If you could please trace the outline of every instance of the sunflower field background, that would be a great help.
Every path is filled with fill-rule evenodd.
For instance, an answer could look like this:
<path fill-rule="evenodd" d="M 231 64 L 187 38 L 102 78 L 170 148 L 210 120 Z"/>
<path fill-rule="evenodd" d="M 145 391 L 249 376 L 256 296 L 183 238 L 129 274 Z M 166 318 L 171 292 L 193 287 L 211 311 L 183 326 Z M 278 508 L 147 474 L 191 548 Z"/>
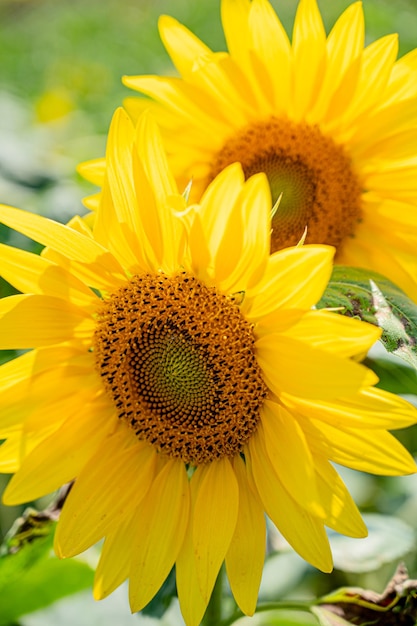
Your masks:
<path fill-rule="evenodd" d="M 94 0 L 88 1 L 0 0 L 0 201 L 65 222 L 74 215 L 86 212 L 80 200 L 92 190 L 76 173 L 76 164 L 104 153 L 107 129 L 114 110 L 130 92 L 120 84 L 122 75 L 169 73 L 173 71 L 157 32 L 157 17 L 164 12 L 178 19 L 215 50 L 225 49 L 217 1 L 211 0 Z M 90 592 L 97 555 L 94 549 L 71 561 L 60 561 L 51 554 L 51 541 L 48 529 L 53 522 L 31 515 L 10 534 L 10 529 L 24 508 L 0 506 L 0 615 L 0 626 L 94 625 L 183 624 L 173 594 L 175 582 L 170 578 L 146 610 L 139 615 L 130 615 L 124 586 L 103 602 L 95 603 Z M 382 591 L 399 563 L 405 561 L 411 578 L 417 578 L 417 477 L 383 478 L 342 470 L 342 474 L 369 527 L 369 539 L 359 541 L 335 535 L 331 540 L 336 570 L 330 575 L 319 573 L 303 561 L 271 530 L 260 598 L 264 602 L 283 600 L 289 604 L 317 597 L 346 585 Z M 368 43 L 391 32 L 400 33 L 400 57 L 416 46 L 417 0 L 363 0 Z M 368 365 L 376 370 L 384 389 L 405 395 L 412 403 L 417 403 L 417 373 L 401 361 L 387 358 L 382 348 L 370 354 Z M 262 613 L 238 623 L 298 626 L 317 623 L 313 617 L 303 612 Z M 352 3 L 347 0 L 322 0 L 318 1 L 327 28 Z M 272 4 L 290 32 L 297 5 L 297 0 L 273 0 Z M 0 225 L 0 242 L 37 251 L 29 240 Z M 416 426 L 396 435 L 413 455 L 417 456 L 417 430 Z M 0 284 L 0 298 L 15 292 L 4 280 Z M 30 504 L 40 512 L 49 505 L 48 498 Z M 0 363 L 15 357 L 16 352 L 0 352 Z M 2 559 L 6 552 L 20 551 L 20 557 L 12 560 Z M 0 493 L 7 483 L 7 477 L 0 475 Z"/>

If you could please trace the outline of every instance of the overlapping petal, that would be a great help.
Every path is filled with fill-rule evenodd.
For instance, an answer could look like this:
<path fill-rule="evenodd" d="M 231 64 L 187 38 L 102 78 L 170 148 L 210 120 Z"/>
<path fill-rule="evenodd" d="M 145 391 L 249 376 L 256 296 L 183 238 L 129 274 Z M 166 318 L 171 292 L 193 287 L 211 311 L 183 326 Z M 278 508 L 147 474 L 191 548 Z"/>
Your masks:
<path fill-rule="evenodd" d="M 192 199 L 198 202 L 211 180 L 219 162 L 242 161 L 248 151 L 252 154 L 248 169 L 259 161 L 259 171 L 265 171 L 275 185 L 291 160 L 304 163 L 304 150 L 294 141 L 295 156 L 285 142 L 277 147 L 274 159 L 264 166 L 266 156 L 261 138 L 251 144 L 247 137 L 256 136 L 256 125 L 280 122 L 301 129 L 305 126 L 319 130 L 345 157 L 344 165 L 352 174 L 347 190 L 341 185 L 341 195 L 356 198 L 358 217 L 336 243 L 325 233 L 306 239 L 310 243 L 332 243 L 338 247 L 336 259 L 339 263 L 353 263 L 357 252 L 356 233 L 364 232 L 369 245 L 360 247 L 361 266 L 377 271 L 381 268 L 413 298 L 417 298 L 417 262 L 397 245 L 389 221 L 380 223 L 384 233 L 383 243 L 373 237 L 373 225 L 365 209 L 365 193 L 376 191 L 382 204 L 386 198 L 404 201 L 407 205 L 406 213 L 415 215 L 417 168 L 416 161 L 402 162 L 415 156 L 414 136 L 417 118 L 416 55 L 412 52 L 398 60 L 398 37 L 394 33 L 365 46 L 364 12 L 360 2 L 354 2 L 342 13 L 327 36 L 316 0 L 301 0 L 298 4 L 291 41 L 268 0 L 221 0 L 221 16 L 228 52 L 215 53 L 192 33 L 174 19 L 164 16 L 160 19 L 160 34 L 168 52 L 182 78 L 143 76 L 124 77 L 125 84 L 151 98 L 149 107 L 161 122 L 163 139 L 168 148 L 170 165 L 181 186 L 193 178 Z M 327 161 L 321 162 L 317 151 L 317 164 L 305 178 L 316 180 L 323 168 L 332 177 Z M 131 97 L 127 108 L 132 114 L 144 108 L 143 102 L 135 106 Z M 311 225 L 318 217 L 314 211 L 302 226 Z M 243 135 L 248 140 L 234 153 L 235 141 L 239 142 Z M 389 216 L 395 222 L 399 217 L 392 205 Z M 377 253 L 382 246 L 386 252 L 383 260 Z M 297 185 L 299 171 L 294 168 L 294 178 Z M 334 217 L 343 231 L 342 219 Z M 228 161 L 229 152 L 236 157 Z M 254 135 L 245 135 L 252 128 Z M 334 207 L 328 206 L 326 216 Z"/>
<path fill-rule="evenodd" d="M 325 526 L 358 538 L 367 532 L 357 509 L 331 462 L 370 472 L 397 475 L 415 471 L 413 460 L 387 430 L 416 423 L 417 410 L 405 401 L 375 388 L 376 376 L 359 362 L 380 334 L 373 326 L 314 309 L 331 276 L 334 248 L 327 245 L 300 245 L 270 254 L 271 197 L 263 173 L 246 178 L 240 164 L 232 164 L 210 183 L 198 204 L 188 204 L 178 190 L 154 122 L 147 113 L 136 126 L 119 109 L 111 126 L 106 162 L 85 166 L 88 176 L 104 185 L 91 227 L 78 217 L 66 226 L 7 207 L 0 207 L 0 219 L 46 246 L 39 258 L 1 245 L 5 276 L 23 292 L 0 301 L 0 347 L 33 350 L 2 366 L 0 436 L 8 440 L 0 446 L 0 470 L 16 472 L 5 495 L 6 503 L 28 501 L 74 480 L 56 530 L 55 549 L 60 556 L 72 556 L 105 538 L 95 582 L 95 598 L 105 597 L 128 577 L 131 609 L 138 612 L 152 600 L 175 564 L 179 602 L 187 626 L 199 626 L 224 561 L 234 597 L 245 615 L 255 611 L 265 551 L 265 512 L 300 556 L 327 573 L 333 567 Z M 199 94 L 181 119 L 188 122 L 207 84 L 230 85 L 234 93 L 226 115 L 232 115 L 241 94 L 233 68 L 250 72 L 245 86 L 252 89 L 244 115 L 261 99 L 254 85 L 256 62 L 232 17 L 242 10 L 250 23 L 247 29 L 265 61 L 270 57 L 258 38 L 262 22 L 271 11 L 265 0 L 224 3 L 224 17 L 234 58 L 208 53 L 193 36 L 169 20 L 162 21 L 169 47 L 185 45 L 184 56 L 178 55 L 178 64 L 189 82 L 177 90 L 170 114 L 187 101 L 192 83 Z M 360 55 L 360 32 L 352 52 L 344 57 L 338 43 L 361 18 L 357 5 L 338 24 L 331 38 L 326 40 L 314 0 L 302 0 L 295 28 L 296 63 L 301 68 L 307 61 L 306 37 L 314 49 L 314 73 L 303 102 L 300 84 L 296 86 L 298 115 L 324 79 L 328 92 L 321 105 L 331 101 L 330 78 L 336 69 L 328 63 L 326 77 L 320 75 L 327 54 L 334 54 L 348 74 L 352 58 Z M 270 56 L 288 54 L 282 32 Z M 269 37 L 281 30 L 276 19 L 270 26 Z M 403 218 L 400 239 L 412 218 Z M 161 99 L 168 97 L 167 83 L 161 89 Z M 315 26 L 308 35 L 308 20 Z M 200 65 L 192 65 L 197 53 Z"/>

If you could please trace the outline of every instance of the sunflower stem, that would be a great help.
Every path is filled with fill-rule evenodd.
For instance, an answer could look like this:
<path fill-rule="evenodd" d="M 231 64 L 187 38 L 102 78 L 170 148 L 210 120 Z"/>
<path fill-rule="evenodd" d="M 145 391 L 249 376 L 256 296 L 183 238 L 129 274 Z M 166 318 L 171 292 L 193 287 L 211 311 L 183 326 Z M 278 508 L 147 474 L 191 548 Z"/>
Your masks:
<path fill-rule="evenodd" d="M 224 567 L 222 567 L 219 572 L 209 603 L 206 610 L 202 624 L 204 626 L 217 626 L 221 623 L 222 617 L 223 588 L 224 576 Z"/>
<path fill-rule="evenodd" d="M 263 612 L 272 611 L 284 610 L 291 611 L 289 610 L 297 611 L 310 612 L 311 603 L 303 601 L 282 601 L 280 602 L 271 602 L 260 604 L 257 607 L 255 613 L 259 613 Z M 230 626 L 236 621 L 245 615 L 239 610 L 238 610 L 228 618 L 221 622 L 221 626 Z"/>

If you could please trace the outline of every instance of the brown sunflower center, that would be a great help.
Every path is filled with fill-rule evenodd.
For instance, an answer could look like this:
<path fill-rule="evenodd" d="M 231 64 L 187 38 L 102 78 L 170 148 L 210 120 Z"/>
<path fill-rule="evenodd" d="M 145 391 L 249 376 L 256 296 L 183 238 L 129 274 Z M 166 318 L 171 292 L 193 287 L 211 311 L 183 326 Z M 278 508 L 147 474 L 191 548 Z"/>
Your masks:
<path fill-rule="evenodd" d="M 173 276 L 160 274 L 136 276 L 104 301 L 98 315 L 95 337 L 96 366 L 107 390 L 115 404 L 118 416 L 127 422 L 141 440 L 146 440 L 161 452 L 194 465 L 237 454 L 257 427 L 260 408 L 268 392 L 255 357 L 253 330 L 234 302 L 184 271 Z"/>
<path fill-rule="evenodd" d="M 263 171 L 268 177 L 274 203 L 281 199 L 272 221 L 271 251 L 298 244 L 307 226 L 307 243 L 323 243 L 340 247 L 346 237 L 354 235 L 356 224 L 361 220 L 361 188 L 357 177 L 352 168 L 351 162 L 342 147 L 335 144 L 331 138 L 325 137 L 317 127 L 273 117 L 267 121 L 252 124 L 229 140 L 217 155 L 209 176 L 210 181 L 225 167 L 234 162 L 241 162 L 246 178 Z"/>

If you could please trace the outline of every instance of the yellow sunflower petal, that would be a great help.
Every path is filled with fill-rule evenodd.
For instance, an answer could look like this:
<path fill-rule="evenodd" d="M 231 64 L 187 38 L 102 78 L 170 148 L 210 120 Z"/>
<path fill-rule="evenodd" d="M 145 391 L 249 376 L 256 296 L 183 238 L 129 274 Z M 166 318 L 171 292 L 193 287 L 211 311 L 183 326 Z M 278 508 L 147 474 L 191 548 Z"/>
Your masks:
<path fill-rule="evenodd" d="M 310 444 L 323 456 L 327 456 L 330 460 L 353 469 L 370 473 L 391 476 L 412 474 L 416 472 L 416 463 L 410 454 L 398 441 L 394 436 L 383 430 L 360 428 L 353 429 L 346 427 L 338 427 L 316 420 L 302 420 L 302 427 L 309 439 Z"/>
<path fill-rule="evenodd" d="M 306 508 L 309 512 L 318 517 L 324 517 L 324 512 L 319 499 L 314 468 L 314 462 L 305 436 L 301 428 L 291 413 L 276 403 L 266 400 L 261 412 L 261 426 L 257 426 L 263 430 L 269 460 L 284 487 L 299 506 Z"/>
<path fill-rule="evenodd" d="M 203 598 L 208 602 L 217 576 L 231 542 L 237 521 L 239 492 L 237 480 L 229 459 L 225 458 L 198 468 L 204 475 L 201 479 L 195 504 L 193 530 L 193 538 L 196 561 L 196 572 Z"/>
<path fill-rule="evenodd" d="M 193 71 L 196 60 L 201 56 L 209 53 L 212 51 L 204 44 L 190 31 L 173 18 L 163 14 L 159 19 L 158 23 L 160 35 L 165 47 L 170 55 L 172 60 L 178 71 L 186 80 Z"/>
<path fill-rule="evenodd" d="M 302 318 L 287 331 L 288 335 L 301 341 L 305 341 L 311 345 L 319 347 L 345 357 L 363 356 L 381 336 L 381 329 L 373 325 L 351 318 L 325 311 L 309 311 Z"/>
<path fill-rule="evenodd" d="M 21 437 L 20 433 L 15 433 L 7 438 L 0 446 L 0 471 L 3 473 L 14 473 L 18 471 L 21 464 Z M 4 502 L 4 495 L 3 493 L 2 501 Z"/>
<path fill-rule="evenodd" d="M 344 93 L 344 109 L 353 96 L 359 75 L 360 59 L 364 44 L 364 19 L 362 6 L 360 2 L 356 2 L 346 9 L 334 25 L 327 39 L 327 54 L 326 71 L 318 99 L 314 104 L 312 110 L 307 116 L 311 124 L 320 120 L 328 109 L 331 117 L 335 117 L 336 112 L 334 107 L 336 94 L 339 86 L 343 81 Z M 354 74 L 346 82 L 346 74 L 353 70 Z M 346 83 L 350 82 L 350 90 L 346 90 Z"/>
<path fill-rule="evenodd" d="M 303 508 L 296 504 L 280 482 L 268 457 L 263 438 L 258 431 L 249 441 L 248 447 L 249 451 L 249 470 L 252 474 L 261 500 L 268 515 L 285 538 L 304 559 L 322 571 L 329 573 L 332 569 L 332 558 L 327 536 L 324 529 L 323 522 L 310 514 Z"/>
<path fill-rule="evenodd" d="M 223 235 L 223 239 L 217 251 L 215 262 L 215 274 L 221 288 L 227 292 L 245 291 L 252 284 L 257 284 L 262 276 L 269 259 L 270 240 L 269 236 L 270 222 L 270 193 L 266 178 L 262 173 L 249 179 L 242 190 L 236 206 L 236 215 L 231 214 Z"/>
<path fill-rule="evenodd" d="M 0 390 L 3 391 L 12 386 L 26 380 L 28 387 L 30 383 L 30 377 L 57 365 L 63 365 L 73 356 L 79 356 L 81 353 L 76 346 L 63 345 L 57 347 L 55 346 L 27 352 L 5 363 L 0 366 Z"/>
<path fill-rule="evenodd" d="M 182 545 L 188 522 L 190 505 L 190 499 L 188 479 L 184 463 L 170 459 L 165 465 L 153 482 L 150 490 L 138 511 L 136 534 L 132 547 L 132 554 L 129 589 L 130 606 L 132 611 L 138 611 L 148 604 L 164 582 L 174 564 Z"/>
<path fill-rule="evenodd" d="M 81 262 L 90 268 L 91 273 L 97 273 L 99 280 L 109 275 L 115 278 L 124 276 L 124 272 L 117 261 L 109 252 L 92 239 L 84 236 L 72 228 L 38 215 L 3 205 L 0 205 L 0 221 L 11 228 L 60 253 L 68 259 Z"/>
<path fill-rule="evenodd" d="M 361 159 L 361 154 L 367 150 L 371 150 L 377 139 L 377 138 L 385 135 L 385 130 L 388 126 L 390 135 L 399 133 L 399 132 L 408 130 L 410 126 L 410 119 L 415 108 L 415 99 L 396 102 L 388 107 L 376 110 L 376 112 L 366 117 L 367 123 L 363 124 L 357 126 L 356 131 L 360 136 L 360 141 L 354 141 L 355 137 L 352 137 L 352 149 Z"/>
<path fill-rule="evenodd" d="M 82 368 L 74 368 L 70 366 L 59 366 L 48 369 L 28 379 L 24 379 L 1 393 L 0 400 L 2 407 L 2 418 L 0 424 L 0 437 L 8 428 L 24 426 L 26 433 L 37 430 L 52 423 L 63 421 L 71 411 L 75 401 L 76 406 L 84 396 L 94 398 L 97 393 L 101 391 L 100 381 L 89 358 L 90 367 Z"/>
<path fill-rule="evenodd" d="M 24 460 L 17 474 L 13 476 L 4 495 L 4 499 L 7 504 L 15 504 L 30 501 L 54 491 L 77 476 L 81 468 L 95 451 L 101 441 L 109 431 L 110 418 L 113 414 L 113 409 L 108 402 L 86 403 L 80 407 L 79 401 L 73 405 L 73 415 L 56 431 L 36 447 Z"/>
<path fill-rule="evenodd" d="M 13 473 L 18 471 L 24 458 L 40 443 L 50 434 L 53 428 L 47 428 L 35 434 L 27 435 L 21 431 L 15 432 L 4 442 L 0 446 L 0 467 L 2 472 L 7 473 Z M 3 493 L 3 501 L 6 503 L 7 492 Z"/>
<path fill-rule="evenodd" d="M 222 0 L 221 5 L 221 17 L 226 41 L 231 55 L 237 59 L 246 59 L 247 55 L 247 18 L 252 4 L 247 0 Z"/>
<path fill-rule="evenodd" d="M 247 615 L 251 615 L 255 612 L 264 563 L 266 535 L 266 529 L 263 508 L 253 492 L 248 480 L 243 460 L 238 455 L 233 461 L 233 467 L 239 486 L 239 506 L 236 527 L 225 559 L 227 574 L 234 597 L 241 610 Z"/>
<path fill-rule="evenodd" d="M 186 125 L 187 121 L 193 128 L 197 121 L 207 136 L 215 137 L 220 131 L 227 132 L 228 128 L 227 120 L 220 116 L 213 119 L 210 115 L 205 112 L 208 100 L 213 102 L 213 106 L 221 112 L 214 99 L 206 94 L 203 90 L 197 90 L 191 86 L 182 83 L 180 79 L 174 78 L 164 78 L 157 76 L 137 76 L 133 77 L 124 77 L 123 81 L 126 86 L 136 89 L 155 98 L 156 101 L 165 105 L 169 111 L 175 112 Z"/>
<path fill-rule="evenodd" d="M 233 61 L 227 53 L 213 53 L 198 60 L 198 70 L 193 75 L 193 84 L 203 91 L 214 95 L 221 108 L 221 117 L 233 127 L 246 124 L 249 120 L 256 103 L 251 92 L 249 80 Z M 244 94 L 248 96 L 243 100 L 242 98 Z"/>
<path fill-rule="evenodd" d="M 282 335 L 271 334 L 262 337 L 256 343 L 257 356 L 267 382 L 272 391 L 279 396 L 283 392 L 296 396 L 314 399 L 329 399 L 349 395 L 356 392 L 360 389 L 377 383 L 378 379 L 372 371 L 362 365 L 355 362 L 312 346 L 307 343 Z"/>
<path fill-rule="evenodd" d="M 241 84 L 241 98 L 246 92 L 248 104 L 252 99 L 251 107 L 261 115 L 271 114 L 271 105 L 272 95 L 270 87 L 270 80 L 264 67 L 253 54 L 253 44 L 250 26 L 250 16 L 252 9 L 252 4 L 246 0 L 222 0 L 221 5 L 221 15 L 225 36 L 233 63 L 230 63 L 231 72 Z"/>
<path fill-rule="evenodd" d="M 109 177 L 106 177 L 104 181 L 100 199 L 100 203 L 95 218 L 93 226 L 94 232 L 94 238 L 109 250 L 112 255 L 117 258 L 129 274 L 134 274 L 149 270 L 155 265 L 153 255 L 149 263 L 148 256 L 143 250 L 149 250 L 149 245 L 145 236 L 138 238 L 135 232 L 117 215 L 111 193 Z M 68 266 L 69 270 L 75 273 L 73 266 Z M 137 207 L 134 209 L 136 214 L 138 213 Z M 113 284 L 113 289 L 117 285 Z"/>
<path fill-rule="evenodd" d="M 269 76 L 274 99 L 274 114 L 285 111 L 290 102 L 291 88 L 291 46 L 286 32 L 273 9 L 267 0 L 254 0 L 250 6 L 249 22 L 256 52 L 264 64 Z M 275 80 L 277 67 L 279 67 L 279 80 Z"/>
<path fill-rule="evenodd" d="M 160 134 L 154 121 L 148 116 L 144 114 L 137 128 L 137 149 L 141 157 L 141 162 L 158 206 L 157 216 L 151 222 L 152 230 L 148 227 L 149 240 L 153 245 L 153 236 L 155 236 L 155 243 L 153 247 L 157 252 L 158 248 L 163 251 L 164 266 L 170 270 L 179 266 L 182 251 L 182 234 L 184 227 L 181 221 L 175 214 L 175 210 L 185 209 L 185 202 L 180 196 L 174 179 L 168 165 Z M 143 215 L 154 207 L 140 205 Z M 154 222 L 157 218 L 159 223 L 157 228 Z M 150 221 L 150 217 L 143 216 L 145 220 Z M 139 197 L 142 190 L 137 189 Z"/>
<path fill-rule="evenodd" d="M 298 398 L 283 393 L 281 399 L 287 406 L 306 416 L 327 422 L 337 428 L 344 426 L 351 428 L 384 429 L 399 429 L 408 427 L 416 423 L 416 410 L 414 406 L 399 396 L 380 389 L 370 387 L 359 391 L 354 395 L 342 398 L 334 398 L 329 401 L 321 399 L 317 400 Z"/>
<path fill-rule="evenodd" d="M 139 191 L 136 186 L 138 174 L 137 169 L 144 169 L 136 151 L 135 141 L 135 131 L 131 120 L 122 109 L 118 109 L 113 117 L 109 133 L 106 155 L 107 166 L 100 201 L 100 209 L 97 213 L 94 222 L 94 237 L 112 253 L 130 273 L 135 273 L 148 270 L 155 266 L 155 257 L 145 234 L 138 238 L 138 233 L 142 231 L 139 199 L 148 200 L 150 195 L 144 185 Z M 151 195 L 153 201 L 148 208 L 151 212 L 155 200 Z"/>
<path fill-rule="evenodd" d="M 10 283 L 17 289 L 22 292 L 36 294 L 44 294 L 64 299 L 87 310 L 96 308 L 98 301 L 94 293 L 80 281 L 60 267 L 43 257 L 17 248 L 0 244 L 0 260 L 2 277 Z"/>
<path fill-rule="evenodd" d="M 199 488 L 201 476 L 205 474 L 198 470 L 194 472 L 190 481 L 190 496 L 191 502 L 189 519 L 182 547 L 177 559 L 176 566 L 176 581 L 181 612 L 187 625 L 192 626 L 198 626 L 201 622 L 208 603 L 202 596 L 198 580 L 196 568 L 196 561 L 193 540 L 193 527 L 195 504 Z"/>
<path fill-rule="evenodd" d="M 199 212 L 207 244 L 213 258 L 215 257 L 219 246 L 223 239 L 224 235 L 224 224 L 228 222 L 230 215 L 233 211 L 244 184 L 244 176 L 240 164 L 232 164 L 223 170 L 212 182 L 207 188 L 201 200 Z M 221 224 L 217 217 L 217 207 L 222 203 L 223 217 Z"/>
<path fill-rule="evenodd" d="M 85 196 L 82 200 L 83 205 L 90 211 L 97 211 L 100 205 L 101 198 L 101 194 L 99 191 L 99 193 L 88 195 L 90 196 Z"/>
<path fill-rule="evenodd" d="M 316 0 L 301 0 L 298 7 L 294 23 L 293 36 L 293 69 L 294 91 L 293 95 L 294 109 L 294 118 L 299 119 L 303 117 L 308 109 L 311 101 L 317 94 L 325 70 L 326 34 Z"/>
<path fill-rule="evenodd" d="M 168 196 L 178 194 L 178 189 L 169 167 L 160 134 L 155 123 L 150 116 L 146 115 L 142 116 L 137 128 L 138 142 L 138 150 L 146 172 L 147 176 L 150 181 L 156 197 L 158 201 L 162 206 L 162 210 Z"/>
<path fill-rule="evenodd" d="M 327 513 L 325 521 L 326 526 L 330 527 L 338 532 L 348 536 L 361 538 L 367 536 L 367 529 L 357 508 L 347 489 L 339 475 L 334 468 L 327 460 L 315 455 L 314 462 L 317 478 L 317 483 L 321 500 Z"/>
<path fill-rule="evenodd" d="M 61 557 L 74 556 L 95 543 L 120 523 L 137 505 L 145 495 L 151 484 L 155 467 L 155 453 L 152 447 L 136 442 L 130 430 L 125 427 L 104 440 L 78 475 L 76 482 L 66 501 L 55 537 L 55 549 Z M 106 476 L 106 486 L 103 490 L 102 477 Z"/>
<path fill-rule="evenodd" d="M 0 463 L 1 471 L 7 474 L 17 472 L 23 461 L 43 440 L 56 430 L 56 425 L 52 424 L 34 433 L 26 433 L 23 429 L 15 431 L 5 442 L 0 445 Z"/>
<path fill-rule="evenodd" d="M 85 378 L 75 377 L 64 380 L 65 387 L 68 379 L 68 388 L 60 395 L 56 393 L 51 394 L 51 398 L 38 403 L 35 407 L 26 412 L 23 428 L 23 432 L 32 435 L 38 433 L 41 429 L 51 428 L 55 429 L 65 422 L 67 418 L 75 413 L 80 405 L 89 404 L 103 403 L 103 393 L 101 388 L 97 393 L 97 376 L 91 376 L 91 372 L 87 372 Z M 80 391 L 80 381 L 82 379 L 83 389 Z"/>
<path fill-rule="evenodd" d="M 132 541 L 135 535 L 137 523 L 136 510 L 132 514 L 122 521 L 115 531 L 106 536 L 95 575 L 94 580 L 93 594 L 95 599 L 99 600 L 103 599 L 109 595 L 121 584 L 125 581 L 129 574 L 132 555 Z"/>
<path fill-rule="evenodd" d="M 97 158 L 99 159 L 94 159 L 78 164 L 77 169 L 78 173 L 84 178 L 95 185 L 100 186 L 102 185 L 105 175 L 105 168 L 106 164 L 104 158 Z"/>
<path fill-rule="evenodd" d="M 0 349 L 25 349 L 46 346 L 72 339 L 89 340 L 94 330 L 94 321 L 83 309 L 70 304 L 61 299 L 50 296 L 32 295 L 15 295 L 0 300 L 0 316 L 2 327 L 2 336 L 0 340 Z"/>
<path fill-rule="evenodd" d="M 281 308 L 304 309 L 309 309 L 316 304 L 321 297 L 328 283 L 332 270 L 332 261 L 334 249 L 327 246 L 306 246 L 286 249 L 278 252 L 271 256 L 263 278 L 252 293 L 249 289 L 247 295 L 251 300 L 251 305 L 247 313 L 248 318 L 254 319 L 263 317 Z"/>
<path fill-rule="evenodd" d="M 346 110 L 344 116 L 344 124 L 342 128 L 347 127 L 345 136 L 339 136 L 339 140 L 345 140 L 352 137 L 355 131 L 361 134 L 359 141 L 353 141 L 353 151 L 356 145 L 364 143 L 374 130 L 378 133 L 374 120 L 378 120 L 388 110 L 376 106 L 374 115 L 369 115 L 368 111 L 377 104 L 381 102 L 398 50 L 398 37 L 394 35 L 389 35 L 372 43 L 363 51 L 361 69 L 356 91 L 356 96 Z M 327 127 L 327 131 L 333 131 L 336 124 Z M 368 77 L 372 76 L 372 85 Z M 375 133 L 374 138 L 379 135 Z M 395 115 L 393 110 L 393 120 Z"/>
<path fill-rule="evenodd" d="M 386 103 L 390 105 L 393 101 L 414 98 L 417 94 L 417 89 L 413 77 L 414 77 L 417 65 L 417 51 L 415 48 L 400 58 L 394 65 L 388 86 L 386 96 Z"/>
<path fill-rule="evenodd" d="M 114 209 L 112 213 L 114 220 L 125 224 L 130 234 L 137 234 L 139 225 L 137 206 L 137 198 L 134 187 L 132 173 L 133 168 L 132 157 L 134 138 L 134 127 L 129 117 L 123 109 L 119 108 L 114 114 L 109 132 L 106 159 L 106 174 L 108 178 Z"/>

